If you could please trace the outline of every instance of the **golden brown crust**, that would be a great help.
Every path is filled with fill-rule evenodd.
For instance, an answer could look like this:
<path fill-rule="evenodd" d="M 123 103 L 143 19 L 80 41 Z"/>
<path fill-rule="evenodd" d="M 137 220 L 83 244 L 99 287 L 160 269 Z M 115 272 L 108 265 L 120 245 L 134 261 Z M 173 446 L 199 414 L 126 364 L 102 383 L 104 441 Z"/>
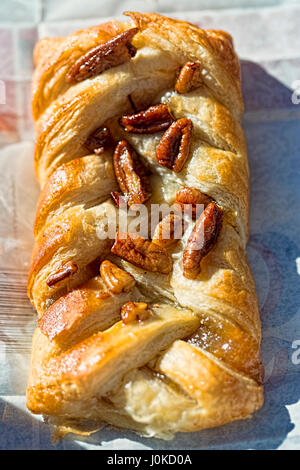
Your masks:
<path fill-rule="evenodd" d="M 33 341 L 32 361 L 27 393 L 27 406 L 32 412 L 48 414 L 54 424 L 80 432 L 84 429 L 96 429 L 103 422 L 168 439 L 177 432 L 195 431 L 251 416 L 263 404 L 263 369 L 260 358 L 260 322 L 255 289 L 245 250 L 248 233 L 249 173 L 245 141 L 240 122 L 243 110 L 239 64 L 230 35 L 222 31 L 202 30 L 194 25 L 152 13 L 144 14 L 130 12 L 131 22 L 110 22 L 74 33 L 66 38 L 47 38 L 38 43 L 34 51 L 33 109 L 36 131 L 35 163 L 37 176 L 42 188 L 35 221 L 35 240 L 27 292 L 40 317 Z M 121 240 L 118 225 L 116 241 L 100 238 L 99 229 L 120 210 L 110 197 L 120 187 L 124 193 L 130 192 L 113 164 L 114 143 L 127 140 L 138 156 L 147 184 L 146 197 L 137 200 L 146 204 L 173 204 L 179 196 L 181 205 L 198 200 L 221 208 L 224 218 L 208 248 L 203 251 L 200 262 L 193 263 L 193 276 L 184 276 L 184 254 L 196 217 L 185 230 L 181 239 L 164 241 L 162 237 L 164 222 L 173 221 L 173 231 L 182 224 L 179 215 L 164 218 L 158 225 L 152 242 L 127 232 L 125 239 Z M 113 62 L 111 68 L 100 67 L 101 73 L 90 75 L 76 84 L 65 79 L 75 63 L 80 64 L 85 54 L 134 26 L 138 28 L 124 61 Z M 182 123 L 189 122 L 189 137 L 178 173 L 172 165 L 181 151 L 179 139 L 168 135 Z M 103 125 L 111 134 L 110 145 L 98 152 L 86 145 L 87 139 Z M 134 165 L 122 160 L 132 193 L 141 183 L 141 175 Z M 164 132 L 168 133 L 167 151 L 157 152 Z M 160 111 L 167 123 L 155 122 Z M 134 167 L 139 178 L 133 178 Z M 180 86 L 177 81 L 182 70 Z"/>
<path fill-rule="evenodd" d="M 80 200 L 81 203 L 97 202 L 101 202 L 108 199 L 110 192 L 117 188 L 110 154 L 104 152 L 101 156 L 93 155 L 73 160 L 60 166 L 50 177 L 42 191 L 39 198 L 34 225 L 34 233 L 36 237 L 40 231 L 50 218 L 54 216 L 56 211 L 62 212 L 62 209 L 70 207 Z"/>
<path fill-rule="evenodd" d="M 99 332 L 60 354 L 55 354 L 33 372 L 38 376 L 34 378 L 28 391 L 29 397 L 34 391 L 34 399 L 29 408 L 35 412 L 42 411 L 51 414 L 61 413 L 63 409 L 70 409 L 71 402 L 69 400 L 75 392 L 74 398 L 81 401 L 87 393 L 90 397 L 96 394 L 103 396 L 119 384 L 124 374 L 132 368 L 132 360 L 134 355 L 135 367 L 141 366 L 153 358 L 156 350 L 163 350 L 177 338 L 187 336 L 198 327 L 199 321 L 196 315 L 184 310 L 179 311 L 173 307 L 162 305 L 158 307 L 152 306 L 154 315 L 144 322 L 132 322 L 126 325 L 121 321 L 116 323 L 110 328 L 103 332 Z M 65 384 L 65 389 L 55 386 L 60 382 Z M 73 390 L 73 386 L 76 382 L 77 391 Z M 40 402 L 39 399 L 44 393 L 44 399 Z"/>
<path fill-rule="evenodd" d="M 72 341 L 76 343 L 102 329 L 107 329 L 120 319 L 120 314 L 119 309 L 125 301 L 131 298 L 129 291 L 124 295 L 113 295 L 106 287 L 103 281 L 100 277 L 95 277 L 76 289 L 61 297 L 51 306 L 46 311 L 39 321 L 38 324 L 40 331 L 52 341 L 54 341 L 64 349 L 71 346 Z"/>
<path fill-rule="evenodd" d="M 241 114 L 243 111 L 243 105 L 241 89 L 240 63 L 234 50 L 232 37 L 227 32 L 216 30 L 203 30 L 196 26 L 190 23 L 165 17 L 156 13 L 142 14 L 135 12 L 127 12 L 124 14 L 131 17 L 141 32 L 149 30 L 155 34 L 160 34 L 165 38 L 167 37 L 174 45 L 183 42 L 182 49 L 187 45 L 186 53 L 191 54 L 196 53 L 196 47 L 205 48 L 206 54 L 212 55 L 215 63 L 221 69 L 223 81 L 227 80 L 226 74 L 228 74 L 228 86 L 230 81 L 234 87 L 234 91 L 229 99 L 233 99 L 238 107 L 237 112 Z"/>
<path fill-rule="evenodd" d="M 35 68 L 32 95 L 33 95 L 32 104 L 33 117 L 36 120 L 49 104 L 50 102 L 54 100 L 62 93 L 68 89 L 70 85 L 66 82 L 65 77 L 70 68 L 70 64 L 72 64 L 83 54 L 94 47 L 111 39 L 126 29 L 126 24 L 114 21 L 105 23 L 101 25 L 78 31 L 70 35 L 66 38 L 44 38 L 37 43 L 34 50 L 34 62 Z"/>

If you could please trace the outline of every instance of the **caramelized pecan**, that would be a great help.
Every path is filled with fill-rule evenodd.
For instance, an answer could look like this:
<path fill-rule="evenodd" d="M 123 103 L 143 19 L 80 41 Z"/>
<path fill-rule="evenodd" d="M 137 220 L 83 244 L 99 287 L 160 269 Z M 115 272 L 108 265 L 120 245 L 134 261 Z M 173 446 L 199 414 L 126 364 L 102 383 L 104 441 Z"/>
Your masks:
<path fill-rule="evenodd" d="M 144 238 L 132 233 L 126 232 L 117 232 L 115 242 L 111 250 L 112 253 L 133 264 L 136 266 L 151 272 L 157 272 L 165 274 L 169 273 L 172 269 L 172 262 L 171 258 L 165 249 L 152 242 L 149 241 Z"/>
<path fill-rule="evenodd" d="M 127 141 L 123 140 L 118 143 L 114 153 L 113 159 L 115 174 L 121 190 L 128 198 L 128 205 L 137 204 L 141 204 L 147 201 L 151 195 L 151 190 L 148 178 L 148 171 L 142 163 L 134 150 Z"/>
<path fill-rule="evenodd" d="M 46 281 L 47 285 L 50 287 L 54 286 L 54 285 L 63 280 L 72 276 L 78 271 L 78 267 L 74 262 L 70 261 L 66 263 L 57 271 L 54 274 L 50 275 Z"/>
<path fill-rule="evenodd" d="M 113 141 L 109 128 L 105 127 L 101 127 L 97 129 L 87 138 L 87 139 L 84 144 L 85 147 L 92 153 L 99 155 L 104 152 L 105 148 L 106 148 L 112 145 Z"/>
<path fill-rule="evenodd" d="M 70 83 L 82 81 L 83 80 L 99 74 L 110 68 L 120 65 L 127 61 L 136 54 L 136 48 L 132 46 L 131 41 L 136 33 L 138 32 L 138 28 L 131 28 L 105 43 L 99 45 L 89 51 L 77 60 L 70 69 L 66 77 L 66 81 Z"/>
<path fill-rule="evenodd" d="M 215 203 L 210 203 L 204 210 L 197 221 L 189 238 L 183 256 L 183 273 L 186 278 L 191 279 L 195 279 L 201 270 L 200 263 L 202 259 L 213 247 L 216 242 L 222 226 L 223 212 Z"/>
<path fill-rule="evenodd" d="M 193 219 L 196 219 L 197 213 L 197 206 L 202 205 L 207 206 L 211 201 L 212 203 L 212 198 L 203 193 L 199 190 L 195 188 L 183 187 L 177 192 L 175 202 L 177 204 L 181 207 L 182 211 L 184 211 L 184 205 L 191 205 L 191 215 Z"/>
<path fill-rule="evenodd" d="M 113 263 L 108 260 L 106 260 L 101 263 L 100 268 L 100 274 L 102 279 L 103 279 L 109 290 L 115 294 L 119 294 L 122 292 L 129 292 L 133 288 L 135 284 L 135 280 L 133 276 L 129 273 L 120 268 Z"/>
<path fill-rule="evenodd" d="M 175 172 L 180 172 L 188 156 L 191 142 L 193 124 L 191 120 L 184 118 L 182 118 L 173 123 L 163 135 L 156 150 L 156 157 L 159 164 L 169 169 L 171 169 Z"/>
<path fill-rule="evenodd" d="M 175 86 L 175 91 L 180 94 L 188 93 L 190 91 L 200 86 L 203 82 L 201 73 L 202 69 L 201 65 L 199 63 L 191 62 L 187 62 L 181 69 L 178 76 Z"/>
<path fill-rule="evenodd" d="M 120 124 L 126 131 L 131 133 L 146 134 L 150 134 L 165 130 L 171 125 L 174 120 L 170 113 L 167 105 L 160 104 L 158 105 L 152 106 L 145 110 L 135 114 L 127 115 L 123 116 L 120 120 Z"/>
<path fill-rule="evenodd" d="M 163 247 L 167 247 L 175 243 L 180 239 L 181 239 L 184 231 L 184 219 L 180 215 L 172 213 L 163 218 L 163 219 L 157 226 L 154 233 L 153 238 L 153 243 Z"/>
<path fill-rule="evenodd" d="M 122 306 L 121 313 L 121 318 L 124 324 L 127 324 L 134 321 L 144 321 L 148 319 L 152 316 L 152 312 L 151 311 L 148 307 L 147 303 L 141 302 L 128 302 Z"/>

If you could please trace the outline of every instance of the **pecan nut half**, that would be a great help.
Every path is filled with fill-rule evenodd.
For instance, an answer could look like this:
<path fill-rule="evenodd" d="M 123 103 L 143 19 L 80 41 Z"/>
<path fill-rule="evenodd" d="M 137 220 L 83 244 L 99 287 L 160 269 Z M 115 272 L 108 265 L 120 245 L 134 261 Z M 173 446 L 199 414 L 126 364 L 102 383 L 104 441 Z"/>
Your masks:
<path fill-rule="evenodd" d="M 164 274 L 168 274 L 172 269 L 172 262 L 171 258 L 166 250 L 153 242 L 148 241 L 144 238 L 132 233 L 126 232 L 117 232 L 115 243 L 111 249 L 112 253 L 131 263 L 136 266 L 151 272 L 158 272 Z"/>
<path fill-rule="evenodd" d="M 172 245 L 177 242 L 181 239 L 184 231 L 184 220 L 181 215 L 171 213 L 165 217 L 163 219 L 156 227 L 153 237 L 153 243 L 166 248 Z"/>
<path fill-rule="evenodd" d="M 152 106 L 147 109 L 135 114 L 127 115 L 123 116 L 120 120 L 120 124 L 126 131 L 130 133 L 145 134 L 150 134 L 166 130 L 174 121 L 174 120 L 169 111 L 168 106 L 163 104 L 162 104 Z"/>
<path fill-rule="evenodd" d="M 184 118 L 182 118 L 173 123 L 163 135 L 156 149 L 156 159 L 160 165 L 172 170 L 177 173 L 181 171 L 187 158 L 188 158 L 190 148 L 193 125 L 191 120 Z"/>
<path fill-rule="evenodd" d="M 211 201 L 212 203 L 212 198 L 203 193 L 199 190 L 195 188 L 183 187 L 176 193 L 175 204 L 178 204 L 182 211 L 184 211 L 186 205 L 191 205 L 191 216 L 194 221 L 197 217 L 197 210 L 199 205 L 206 207 Z M 200 207 L 202 212 L 203 207 Z"/>
<path fill-rule="evenodd" d="M 205 209 L 197 221 L 189 238 L 183 256 L 183 273 L 186 278 L 191 279 L 195 279 L 201 270 L 200 265 L 201 259 L 212 249 L 216 242 L 222 226 L 223 212 L 215 203 L 210 203 Z"/>
<path fill-rule="evenodd" d="M 101 277 L 107 286 L 110 291 L 115 294 L 119 294 L 122 292 L 128 292 L 133 289 L 135 283 L 135 279 L 131 274 L 120 268 L 113 263 L 108 260 L 106 260 L 101 263 L 100 268 L 100 273 Z"/>
<path fill-rule="evenodd" d="M 202 75 L 202 68 L 199 63 L 191 62 L 187 62 L 181 69 L 177 78 L 175 86 L 175 91 L 180 94 L 184 94 L 200 86 L 203 84 Z"/>
<path fill-rule="evenodd" d="M 128 302 L 122 306 L 121 313 L 121 318 L 124 324 L 127 324 L 134 321 L 144 321 L 148 319 L 152 316 L 152 312 L 148 307 L 147 303 L 141 302 Z"/>
<path fill-rule="evenodd" d="M 109 128 L 105 127 L 100 127 L 95 130 L 87 139 L 84 144 L 85 147 L 92 153 L 99 155 L 103 153 L 105 149 L 112 145 L 113 141 Z"/>
<path fill-rule="evenodd" d="M 50 287 L 54 286 L 54 285 L 63 280 L 72 276 L 78 271 L 78 267 L 74 262 L 70 261 L 66 263 L 57 271 L 54 274 L 50 275 L 46 281 L 46 284 Z"/>
<path fill-rule="evenodd" d="M 99 74 L 111 68 L 122 64 L 127 61 L 136 54 L 136 48 L 130 43 L 136 33 L 138 32 L 138 28 L 132 28 L 122 33 L 110 40 L 92 49 L 78 59 L 73 65 L 66 76 L 66 82 L 71 83 L 78 82 Z"/>
<path fill-rule="evenodd" d="M 142 163 L 134 150 L 127 141 L 123 140 L 118 143 L 113 156 L 113 160 L 115 175 L 121 190 L 128 198 L 128 205 L 130 206 L 134 204 L 142 204 L 150 198 L 151 194 L 151 188 L 148 179 L 149 171 Z"/>

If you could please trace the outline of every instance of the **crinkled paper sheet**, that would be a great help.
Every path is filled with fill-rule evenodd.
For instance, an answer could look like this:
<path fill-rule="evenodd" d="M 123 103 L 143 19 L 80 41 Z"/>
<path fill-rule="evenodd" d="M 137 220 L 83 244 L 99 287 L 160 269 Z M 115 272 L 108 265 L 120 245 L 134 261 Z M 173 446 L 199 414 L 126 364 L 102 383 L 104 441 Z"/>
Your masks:
<path fill-rule="evenodd" d="M 222 9 L 197 11 L 197 6 L 236 7 L 244 2 L 231 0 L 187 2 L 188 8 L 184 8 L 184 2 L 163 0 L 124 1 L 113 7 L 114 2 L 39 0 L 12 1 L 0 3 L 0 45 L 0 247 L 0 448 L 53 449 L 125 449 L 282 448 L 300 448 L 300 371 L 294 342 L 300 339 L 300 325 L 299 174 L 300 140 L 300 105 L 292 103 L 292 88 L 295 80 L 300 80 L 300 55 L 299 48 L 300 6 L 291 1 L 283 6 L 256 8 L 263 3 L 269 5 L 277 2 L 252 0 L 247 2 L 250 9 Z M 103 16 L 119 15 L 124 10 L 140 8 L 144 11 L 162 11 L 174 16 L 191 21 L 205 28 L 219 28 L 227 30 L 233 35 L 236 47 L 242 61 L 243 89 L 246 108 L 244 123 L 248 146 L 251 172 L 251 235 L 248 247 L 248 252 L 257 286 L 263 329 L 262 355 L 266 371 L 265 384 L 265 405 L 252 419 L 193 434 L 180 434 L 172 441 L 140 438 L 133 433 L 106 428 L 94 435 L 87 441 L 66 439 L 52 444 L 50 430 L 39 418 L 33 417 L 26 411 L 24 394 L 29 365 L 31 338 L 35 323 L 34 312 L 26 296 L 26 279 L 32 247 L 32 223 L 39 190 L 34 177 L 33 164 L 33 136 L 30 112 L 30 83 L 32 71 L 31 57 L 33 45 L 38 38 L 46 35 L 65 34 L 73 30 L 98 23 Z M 195 11 L 179 13 L 187 9 Z"/>

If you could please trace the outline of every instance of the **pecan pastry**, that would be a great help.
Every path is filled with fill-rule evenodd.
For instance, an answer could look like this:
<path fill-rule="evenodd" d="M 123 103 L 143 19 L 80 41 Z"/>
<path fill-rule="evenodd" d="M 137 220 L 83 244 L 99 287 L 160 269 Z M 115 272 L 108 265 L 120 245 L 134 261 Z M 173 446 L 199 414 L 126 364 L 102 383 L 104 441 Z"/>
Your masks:
<path fill-rule="evenodd" d="M 255 288 L 245 251 L 248 233 L 249 174 L 246 149 L 241 120 L 243 110 L 239 62 L 230 36 L 223 31 L 202 30 L 190 24 L 155 14 L 126 13 L 131 19 L 126 22 L 114 21 L 75 33 L 66 38 L 44 39 L 36 45 L 33 90 L 33 111 L 37 134 L 35 156 L 36 173 L 42 190 L 35 221 L 35 241 L 28 283 L 28 294 L 39 315 L 38 326 L 34 335 L 31 368 L 27 391 L 27 406 L 34 413 L 46 415 L 49 423 L 73 432 L 92 432 L 104 423 L 167 439 L 177 432 L 197 431 L 251 416 L 263 403 L 263 369 L 260 358 L 260 321 Z M 140 218 L 137 209 L 149 211 L 154 205 L 173 208 L 169 214 Z M 120 217 L 127 213 L 123 206 L 124 198 L 129 207 L 128 226 L 122 227 Z M 145 234 L 138 231 L 154 220 L 154 227 Z"/>

